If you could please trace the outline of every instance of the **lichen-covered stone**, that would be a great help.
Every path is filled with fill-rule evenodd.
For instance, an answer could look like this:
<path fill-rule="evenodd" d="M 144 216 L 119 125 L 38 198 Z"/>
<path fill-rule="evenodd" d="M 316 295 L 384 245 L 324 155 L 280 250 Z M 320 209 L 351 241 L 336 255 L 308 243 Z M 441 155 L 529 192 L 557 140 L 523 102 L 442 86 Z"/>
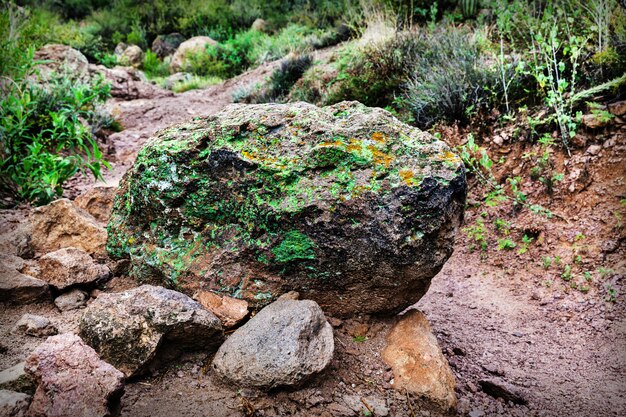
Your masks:
<path fill-rule="evenodd" d="M 133 275 L 143 278 L 158 278 L 175 283 L 189 292 L 205 288 L 249 301 L 257 309 L 286 292 L 295 289 L 333 315 L 382 312 L 396 312 L 417 301 L 425 293 L 432 278 L 452 253 L 454 234 L 462 218 L 466 189 L 464 165 L 447 145 L 424 132 L 401 123 L 388 112 L 354 103 L 343 103 L 323 108 L 304 103 L 289 104 L 233 105 L 218 114 L 164 130 L 148 142 L 120 184 L 108 230 L 108 250 L 111 257 L 131 259 Z"/>

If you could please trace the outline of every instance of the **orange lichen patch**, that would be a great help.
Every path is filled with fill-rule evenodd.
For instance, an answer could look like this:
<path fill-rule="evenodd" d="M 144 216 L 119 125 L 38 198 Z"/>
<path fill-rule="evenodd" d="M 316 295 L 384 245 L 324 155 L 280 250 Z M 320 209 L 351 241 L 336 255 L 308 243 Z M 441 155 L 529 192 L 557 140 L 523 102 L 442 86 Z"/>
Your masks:
<path fill-rule="evenodd" d="M 317 145 L 319 147 L 340 147 L 344 145 L 342 142 L 338 141 L 335 141 L 331 142 L 323 142 Z"/>
<path fill-rule="evenodd" d="M 372 140 L 379 143 L 385 143 L 386 139 L 386 137 L 383 133 L 379 132 L 374 132 L 371 137 Z"/>
<path fill-rule="evenodd" d="M 390 155 L 380 151 L 374 145 L 370 145 L 366 148 L 372 153 L 373 159 L 374 164 L 379 165 L 384 165 L 387 169 L 394 158 Z"/>
<path fill-rule="evenodd" d="M 436 160 L 441 161 L 455 163 L 461 162 L 461 160 L 457 155 L 452 152 L 448 150 L 437 154 L 435 157 Z"/>
<path fill-rule="evenodd" d="M 399 175 L 406 185 L 410 186 L 414 185 L 415 181 L 414 179 L 414 175 L 413 171 L 407 169 L 403 169 L 399 171 Z"/>

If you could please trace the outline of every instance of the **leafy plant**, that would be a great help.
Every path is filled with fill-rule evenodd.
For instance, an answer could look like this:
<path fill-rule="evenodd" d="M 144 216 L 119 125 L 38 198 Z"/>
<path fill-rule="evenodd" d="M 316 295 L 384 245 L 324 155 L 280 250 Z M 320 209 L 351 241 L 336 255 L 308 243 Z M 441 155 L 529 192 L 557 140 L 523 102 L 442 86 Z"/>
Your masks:
<path fill-rule="evenodd" d="M 63 194 L 62 184 L 77 172 L 91 172 L 95 178 L 102 178 L 101 173 L 102 166 L 108 166 L 87 124 L 94 118 L 96 105 L 103 102 L 109 95 L 110 88 L 101 78 L 90 84 L 78 83 L 65 74 L 57 74 L 43 85 L 32 82 L 27 77 L 35 70 L 30 51 L 30 64 L 26 66 L 21 76 L 10 83 L 0 100 L 0 172 L 2 176 L 0 183 L 0 193 L 6 206 L 22 201 L 29 201 L 35 204 L 45 204 Z"/>
<path fill-rule="evenodd" d="M 517 246 L 515 242 L 514 242 L 509 238 L 498 239 L 498 245 L 497 249 L 500 250 L 511 250 L 515 248 Z"/>

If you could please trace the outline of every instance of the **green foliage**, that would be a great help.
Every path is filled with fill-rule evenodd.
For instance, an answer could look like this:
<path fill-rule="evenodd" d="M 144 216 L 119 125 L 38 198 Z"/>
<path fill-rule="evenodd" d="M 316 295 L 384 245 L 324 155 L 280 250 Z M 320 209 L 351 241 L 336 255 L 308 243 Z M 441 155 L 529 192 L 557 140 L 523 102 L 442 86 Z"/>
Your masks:
<path fill-rule="evenodd" d="M 312 63 L 312 59 L 310 55 L 297 55 L 284 60 L 267 81 L 265 86 L 254 86 L 246 91 L 238 92 L 238 96 L 233 99 L 238 102 L 255 103 L 277 102 L 284 100 L 292 87 L 302 76 Z"/>
<path fill-rule="evenodd" d="M 60 75 L 48 82 L 46 88 L 26 82 L 14 83 L 0 102 L 0 148 L 2 181 L 0 185 L 0 193 L 7 202 L 31 201 L 36 204 L 45 204 L 62 194 L 62 184 L 78 171 L 91 172 L 95 178 L 101 178 L 101 166 L 109 166 L 102 158 L 102 154 L 90 131 L 81 121 L 89 121 L 93 118 L 96 105 L 106 99 L 109 94 L 109 86 L 100 81 L 92 85 L 77 83 L 65 76 Z"/>
<path fill-rule="evenodd" d="M 493 66 L 488 63 L 489 57 L 483 50 L 479 33 L 472 34 L 469 30 L 450 27 L 430 34 L 424 40 L 424 44 L 418 54 L 414 57 L 413 72 L 407 84 L 404 98 L 418 126 L 429 127 L 439 120 L 468 122 L 472 116 L 493 106 L 498 107 L 498 97 L 500 93 L 500 85 L 497 72 Z"/>
<path fill-rule="evenodd" d="M 497 249 L 500 250 L 511 250 L 515 248 L 517 246 L 515 242 L 514 242 L 509 238 L 498 239 L 498 245 Z"/>
<path fill-rule="evenodd" d="M 161 61 L 153 51 L 147 50 L 144 56 L 144 60 L 142 64 L 142 69 L 149 78 L 160 77 L 164 77 L 169 75 L 169 65 Z"/>
<path fill-rule="evenodd" d="M 285 233 L 284 237 L 281 243 L 272 250 L 275 256 L 275 261 L 279 263 L 285 263 L 296 260 L 300 260 L 315 259 L 315 254 L 314 250 L 315 246 L 314 242 L 307 236 L 296 230 Z"/>
<path fill-rule="evenodd" d="M 218 84 L 224 80 L 218 77 L 212 76 L 204 77 L 194 76 L 190 78 L 177 83 L 172 86 L 172 91 L 177 93 L 181 93 L 186 91 L 205 88 L 214 85 Z"/>

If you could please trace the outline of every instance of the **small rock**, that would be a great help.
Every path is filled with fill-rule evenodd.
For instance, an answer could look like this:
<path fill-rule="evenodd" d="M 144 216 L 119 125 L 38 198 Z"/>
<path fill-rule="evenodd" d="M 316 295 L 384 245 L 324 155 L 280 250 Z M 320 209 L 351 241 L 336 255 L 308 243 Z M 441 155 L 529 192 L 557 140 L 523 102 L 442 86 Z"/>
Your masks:
<path fill-rule="evenodd" d="M 0 417 L 23 417 L 27 416 L 29 406 L 31 398 L 29 395 L 22 393 L 0 389 Z"/>
<path fill-rule="evenodd" d="M 283 300 L 275 302 L 264 308 L 244 325 L 233 333 L 219 349 L 213 361 L 213 368 L 221 378 L 237 386 L 270 389 L 281 386 L 299 385 L 310 376 L 323 370 L 331 361 L 334 350 L 333 331 L 318 304 L 310 300 Z"/>
<path fill-rule="evenodd" d="M 175 85 L 192 79 L 194 77 L 193 74 L 184 72 L 178 72 L 167 77 L 163 83 L 164 88 L 171 90 L 173 89 Z"/>
<path fill-rule="evenodd" d="M 68 333 L 50 337 L 27 358 L 25 371 L 34 378 L 38 385 L 29 410 L 30 416 L 51 416 L 94 417 L 116 415 L 119 411 L 120 399 L 124 391 L 124 375 L 112 366 L 100 359 L 95 351 L 74 334 Z"/>
<path fill-rule="evenodd" d="M 586 153 L 590 154 L 591 155 L 596 155 L 601 151 L 602 147 L 598 145 L 592 145 L 587 148 Z"/>
<path fill-rule="evenodd" d="M 504 140 L 501 136 L 497 135 L 493 137 L 493 143 L 497 145 L 498 146 L 502 146 L 504 142 Z"/>
<path fill-rule="evenodd" d="M 52 324 L 48 318 L 41 316 L 26 313 L 21 317 L 12 330 L 15 333 L 22 333 L 33 336 L 42 337 L 54 335 L 58 332 L 56 327 Z"/>
<path fill-rule="evenodd" d="M 110 274 L 109 268 L 105 265 L 96 263 L 91 256 L 82 250 L 72 247 L 58 250 L 47 254 L 41 258 L 39 262 L 40 272 L 40 277 L 59 290 L 63 290 L 71 286 L 79 285 L 93 285 L 98 282 L 102 282 L 109 278 Z"/>
<path fill-rule="evenodd" d="M 469 417 L 481 417 L 485 416 L 485 414 L 483 410 L 478 409 L 474 409 L 469 412 Z"/>
<path fill-rule="evenodd" d="M 9 302 L 15 304 L 25 304 L 39 302 L 50 298 L 50 294 L 48 284 L 43 281 L 21 273 L 14 269 L 5 269 L 4 266 L 0 266 L 0 302 Z"/>
<path fill-rule="evenodd" d="M 343 398 L 343 402 L 354 411 L 358 415 L 371 415 L 385 417 L 390 413 L 385 399 L 368 397 L 368 398 L 357 395 L 345 395 Z"/>
<path fill-rule="evenodd" d="M 136 45 L 130 45 L 122 52 L 118 58 L 118 62 L 123 66 L 130 66 L 134 68 L 138 68 L 142 65 L 144 57 L 144 53 L 140 47 Z"/>
<path fill-rule="evenodd" d="M 60 311 L 66 311 L 81 308 L 85 306 L 87 301 L 89 297 L 87 293 L 79 289 L 75 289 L 61 295 L 54 300 L 54 303 Z"/>
<path fill-rule="evenodd" d="M 171 61 L 170 66 L 173 73 L 178 72 L 184 68 L 186 64 L 186 60 L 189 55 L 205 51 L 208 46 L 212 46 L 217 44 L 217 42 L 206 36 L 195 36 L 181 43 L 174 54 Z"/>
<path fill-rule="evenodd" d="M 223 337 L 223 330 L 218 318 L 195 301 L 183 294 L 160 287 L 144 285 L 134 289 L 118 293 L 103 293 L 88 306 L 80 321 L 80 336 L 106 360 L 118 368 L 128 377 L 138 375 L 144 372 L 161 351 L 160 347 L 177 352 L 187 349 L 202 349 L 208 353 L 217 348 Z"/>
<path fill-rule="evenodd" d="M 452 409 L 456 406 L 455 379 L 433 333 L 425 315 L 418 310 L 411 310 L 402 316 L 390 331 L 387 337 L 387 344 L 382 353 L 382 357 L 385 363 L 392 368 L 394 375 L 393 387 L 398 390 L 412 392 L 429 400 L 447 410 Z"/>
<path fill-rule="evenodd" d="M 33 379 L 24 370 L 25 362 L 21 362 L 13 366 L 0 372 L 0 389 L 20 392 L 32 395 L 35 391 L 36 385 Z"/>
<path fill-rule="evenodd" d="M 31 214 L 30 218 L 32 229 L 31 245 L 38 253 L 48 253 L 62 248 L 73 247 L 80 249 L 92 255 L 105 256 L 105 247 L 107 236 L 106 230 L 98 224 L 95 218 L 85 211 L 76 206 L 69 199 L 59 199 L 45 206 L 35 208 Z"/>
<path fill-rule="evenodd" d="M 595 129 L 603 127 L 607 125 L 607 122 L 602 119 L 598 116 L 594 114 L 586 114 L 582 116 L 582 124 L 586 127 L 590 129 Z"/>
<path fill-rule="evenodd" d="M 608 105 L 608 111 L 612 114 L 616 116 L 621 116 L 626 115 L 626 101 L 620 101 L 618 102 L 612 103 Z"/>
<path fill-rule="evenodd" d="M 251 24 L 251 29 L 261 32 L 266 32 L 267 30 L 267 23 L 264 19 L 258 18 Z"/>
<path fill-rule="evenodd" d="M 528 404 L 525 396 L 518 388 L 507 382 L 496 378 L 492 378 L 488 379 L 483 379 L 478 382 L 485 393 L 495 398 L 501 398 L 506 401 L 510 401 L 515 404 L 522 405 Z"/>
<path fill-rule="evenodd" d="M 107 223 L 111 214 L 116 187 L 110 186 L 95 186 L 77 197 L 74 202 L 74 204 L 91 214 L 96 220 L 103 224 Z"/>
<path fill-rule="evenodd" d="M 221 296 L 209 291 L 202 291 L 193 296 L 197 301 L 208 310 L 217 316 L 221 320 L 222 324 L 225 328 L 231 328 L 235 326 L 245 318 L 248 314 L 248 304 L 246 301 L 226 296 Z"/>
<path fill-rule="evenodd" d="M 504 376 L 505 372 L 503 368 L 500 366 L 496 364 L 489 363 L 482 366 L 484 370 L 494 375 L 500 376 Z"/>

